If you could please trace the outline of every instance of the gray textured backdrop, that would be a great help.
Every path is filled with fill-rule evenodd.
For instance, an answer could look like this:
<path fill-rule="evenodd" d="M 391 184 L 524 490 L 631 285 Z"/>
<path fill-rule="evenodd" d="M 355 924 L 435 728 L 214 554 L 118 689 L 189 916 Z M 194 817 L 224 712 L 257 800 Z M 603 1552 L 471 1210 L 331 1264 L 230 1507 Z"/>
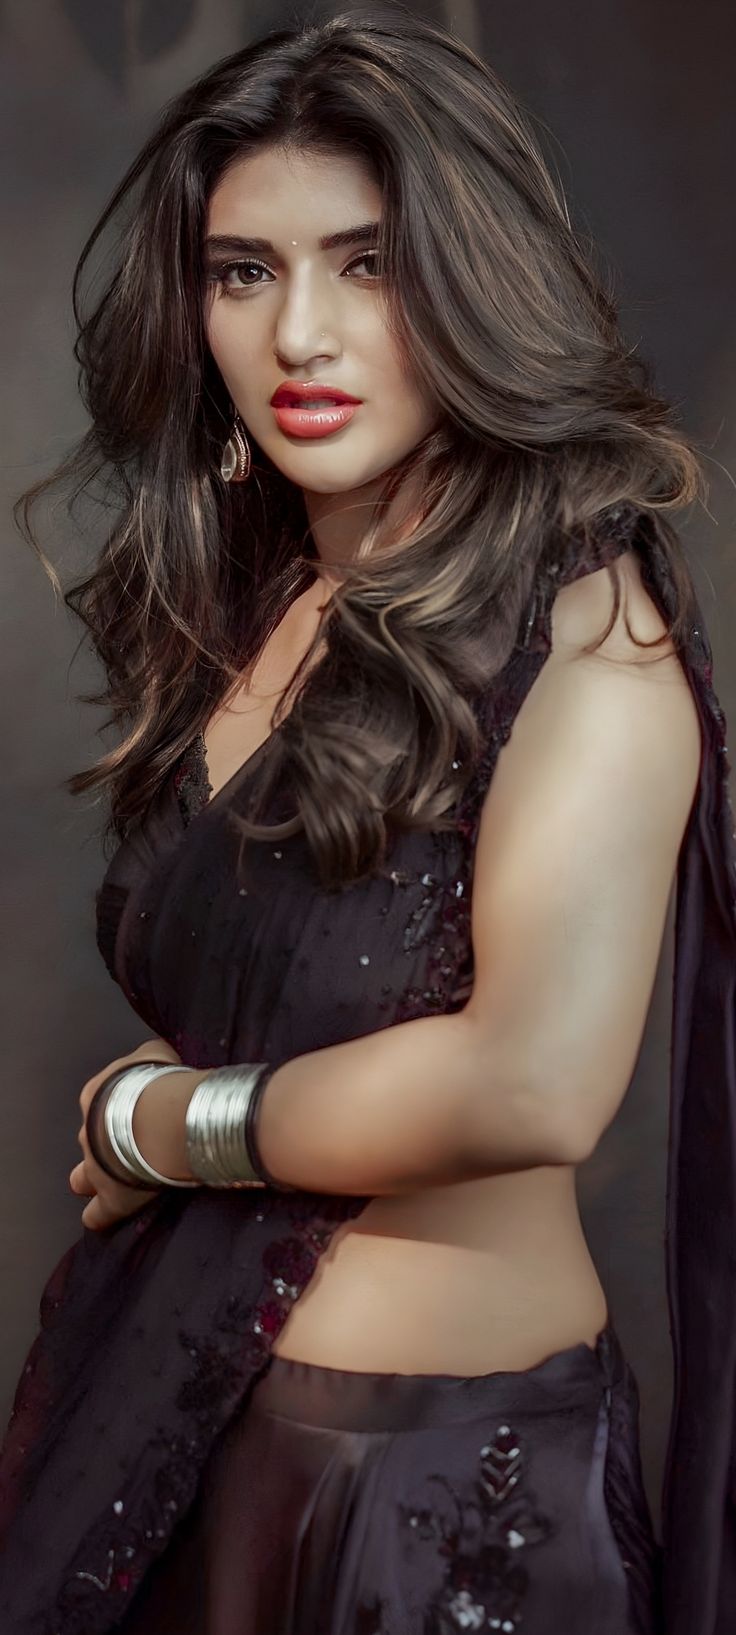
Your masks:
<path fill-rule="evenodd" d="M 3 1087 L 2 1289 L 5 1314 L 0 1413 L 4 1427 L 18 1373 L 36 1329 L 40 1289 L 64 1249 L 78 1235 L 81 1204 L 67 1190 L 68 1171 L 77 1160 L 78 1094 L 84 1080 L 147 1034 L 107 975 L 94 944 L 93 896 L 104 867 L 96 834 L 102 816 L 91 799 L 71 801 L 60 781 L 94 757 L 102 713 L 75 700 L 100 682 L 88 655 L 74 656 L 80 633 L 9 520 L 9 505 L 22 487 L 48 469 L 86 424 L 77 393 L 69 286 L 76 255 L 99 210 L 167 98 L 210 63 L 300 11 L 271 0 L 33 0 L 5 0 L 0 43 L 0 143 L 6 236 L 0 321 L 4 345 L 2 665 L 6 796 L 2 803 Z M 684 5 L 681 0 L 559 0 L 552 14 L 545 0 L 442 0 L 415 8 L 449 24 L 494 64 L 543 123 L 577 220 L 595 234 L 615 269 L 627 337 L 655 362 L 659 382 L 708 456 L 711 513 L 692 517 L 684 533 L 715 651 L 717 688 L 729 720 L 736 719 L 731 633 L 734 605 L 733 299 L 736 250 L 731 171 L 736 150 L 731 79 L 736 26 L 730 0 Z M 671 1369 L 664 1297 L 662 1245 L 672 914 L 638 1068 L 626 1105 L 579 1180 L 586 1229 L 622 1338 L 640 1379 L 645 1476 L 656 1511 L 669 1410 Z M 43 542 L 67 582 L 82 570 L 95 543 L 82 529 L 70 530 L 58 506 L 43 513 Z"/>

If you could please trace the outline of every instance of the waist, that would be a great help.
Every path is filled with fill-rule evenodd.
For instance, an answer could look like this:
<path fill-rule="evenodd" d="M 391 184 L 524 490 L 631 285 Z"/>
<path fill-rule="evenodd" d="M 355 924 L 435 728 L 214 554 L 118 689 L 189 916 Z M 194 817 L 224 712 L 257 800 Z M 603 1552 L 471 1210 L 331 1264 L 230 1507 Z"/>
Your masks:
<path fill-rule="evenodd" d="M 374 1239 L 378 1253 L 382 1241 L 390 1240 L 392 1252 L 399 1258 L 405 1244 L 408 1255 L 425 1247 L 456 1254 L 456 1262 L 464 1250 L 467 1266 L 473 1265 L 473 1256 L 484 1255 L 500 1266 L 505 1259 L 512 1258 L 516 1267 L 525 1261 L 529 1267 L 587 1249 L 579 1212 L 573 1166 L 548 1166 L 400 1195 L 377 1196 L 339 1232 L 341 1236 L 350 1234 L 355 1243 L 362 1238 Z"/>
<path fill-rule="evenodd" d="M 318 1272 L 295 1306 L 275 1344 L 276 1355 L 348 1369 L 475 1375 L 498 1369 L 530 1368 L 553 1352 L 582 1341 L 593 1346 L 608 1317 L 607 1301 L 582 1231 L 573 1185 L 556 1180 L 549 1188 L 538 1171 L 536 1189 L 506 1188 L 508 1208 L 487 1207 L 487 1181 L 434 1190 L 432 1194 L 374 1199 L 357 1217 L 342 1223 L 321 1260 Z"/>
<path fill-rule="evenodd" d="M 627 1364 L 612 1322 L 608 1317 L 592 1346 L 581 1341 L 545 1356 L 532 1367 L 524 1369 L 495 1369 L 487 1373 L 460 1376 L 437 1372 L 412 1373 L 386 1370 L 343 1369 L 272 1354 L 269 1368 L 256 1387 L 258 1409 L 316 1425 L 367 1430 L 391 1430 L 465 1423 L 495 1415 L 502 1420 L 521 1412 L 548 1415 L 557 1408 L 564 1414 L 577 1407 L 597 1412 L 605 1387 L 623 1389 L 627 1379 Z"/>

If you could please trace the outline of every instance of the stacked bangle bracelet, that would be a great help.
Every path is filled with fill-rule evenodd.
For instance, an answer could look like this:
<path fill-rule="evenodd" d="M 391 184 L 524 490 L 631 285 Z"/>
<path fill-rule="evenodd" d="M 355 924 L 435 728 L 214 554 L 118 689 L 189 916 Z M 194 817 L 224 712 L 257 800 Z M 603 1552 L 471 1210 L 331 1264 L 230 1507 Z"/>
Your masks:
<path fill-rule="evenodd" d="M 132 1128 L 133 1113 L 139 1097 L 148 1084 L 164 1073 L 192 1071 L 182 1065 L 157 1061 L 141 1061 L 116 1070 L 105 1079 L 95 1093 L 87 1113 L 86 1128 L 87 1140 L 96 1163 L 115 1180 L 134 1189 L 159 1190 L 161 1186 L 196 1186 L 200 1184 L 196 1179 L 180 1180 L 162 1176 L 146 1162 L 135 1141 Z M 105 1146 L 111 1150 L 117 1160 L 116 1167 L 105 1156 Z"/>
<path fill-rule="evenodd" d="M 162 1187 L 218 1187 L 237 1188 L 270 1186 L 286 1192 L 295 1189 L 274 1179 L 265 1168 L 257 1148 L 256 1119 L 260 1103 L 273 1071 L 269 1063 L 241 1064 L 209 1070 L 194 1092 L 186 1109 L 186 1147 L 191 1179 L 164 1177 L 146 1161 L 134 1138 L 132 1124 L 136 1103 L 143 1090 L 161 1074 L 193 1070 L 182 1064 L 141 1061 L 112 1072 L 97 1089 L 87 1112 L 86 1132 L 90 1150 L 99 1167 L 120 1183 L 134 1188 L 154 1191 Z M 119 1168 L 113 1166 L 103 1149 L 102 1129 Z"/>

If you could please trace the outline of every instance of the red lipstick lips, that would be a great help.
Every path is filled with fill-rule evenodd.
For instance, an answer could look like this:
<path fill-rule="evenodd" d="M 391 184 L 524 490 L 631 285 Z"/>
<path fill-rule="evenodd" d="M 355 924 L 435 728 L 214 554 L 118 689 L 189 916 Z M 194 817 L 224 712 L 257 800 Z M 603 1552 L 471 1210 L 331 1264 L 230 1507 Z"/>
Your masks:
<path fill-rule="evenodd" d="M 276 390 L 271 399 L 272 406 L 299 406 L 306 401 L 324 401 L 330 403 L 340 403 L 359 404 L 361 400 L 337 388 L 318 382 L 304 383 L 298 382 L 290 383 L 284 382 Z"/>
<path fill-rule="evenodd" d="M 283 382 L 274 393 L 271 402 L 277 424 L 286 435 L 307 439 L 327 436 L 347 425 L 362 401 L 339 389 L 322 383 L 293 383 Z"/>

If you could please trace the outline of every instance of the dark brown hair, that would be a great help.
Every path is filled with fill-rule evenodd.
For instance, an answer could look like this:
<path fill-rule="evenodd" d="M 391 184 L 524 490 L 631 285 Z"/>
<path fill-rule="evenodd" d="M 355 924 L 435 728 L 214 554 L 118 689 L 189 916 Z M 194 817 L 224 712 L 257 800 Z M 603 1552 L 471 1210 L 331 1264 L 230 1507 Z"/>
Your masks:
<path fill-rule="evenodd" d="M 703 480 L 698 458 L 653 387 L 647 366 L 625 344 L 593 247 L 576 233 L 529 116 L 489 66 L 452 34 L 398 6 L 369 8 L 271 33 L 217 64 L 168 104 L 156 130 L 119 184 L 82 251 L 73 281 L 80 388 L 92 424 L 65 461 L 18 500 L 15 511 L 59 593 L 59 578 L 32 536 L 28 508 L 48 487 L 73 477 L 70 513 L 82 491 L 115 512 L 93 571 L 63 597 L 83 622 L 105 670 L 106 688 L 85 701 L 110 705 L 109 724 L 123 730 L 116 747 L 66 782 L 73 795 L 100 785 L 109 791 L 111 814 L 104 837 L 123 838 L 236 679 L 246 680 L 309 562 L 309 530 L 303 497 L 251 438 L 254 476 L 241 486 L 223 483 L 218 462 L 230 425 L 230 400 L 206 343 L 202 243 L 209 195 L 231 162 L 267 144 L 354 155 L 371 166 L 384 198 L 378 260 L 387 321 L 407 363 L 427 384 L 439 407 L 437 427 L 386 479 L 384 493 L 326 610 L 317 636 L 282 703 L 280 726 L 258 768 L 257 793 L 265 801 L 287 763 L 297 818 L 285 828 L 244 827 L 253 836 L 284 834 L 303 824 L 324 886 L 358 879 L 383 860 L 388 825 L 442 828 L 482 746 L 472 700 L 507 662 L 538 573 L 561 538 L 586 544 L 606 512 L 623 502 L 642 509 L 667 553 L 678 598 L 668 634 L 679 644 L 690 616 L 692 579 L 669 513 L 698 497 Z M 93 312 L 81 319 L 80 276 L 108 223 L 128 200 L 115 266 Z M 407 539 L 385 537 L 384 504 L 413 472 L 420 476 L 424 513 Z M 325 656 L 303 674 L 322 641 Z"/>

